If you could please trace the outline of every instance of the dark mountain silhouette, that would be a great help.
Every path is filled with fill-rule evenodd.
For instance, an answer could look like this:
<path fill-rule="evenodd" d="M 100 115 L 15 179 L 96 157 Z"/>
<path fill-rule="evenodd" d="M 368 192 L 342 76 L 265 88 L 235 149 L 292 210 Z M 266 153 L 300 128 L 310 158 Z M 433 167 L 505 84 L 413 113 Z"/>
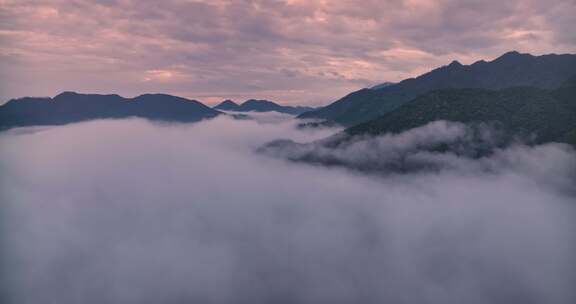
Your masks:
<path fill-rule="evenodd" d="M 453 88 L 468 88 L 501 89 L 510 87 L 527 86 L 545 89 L 552 89 L 560 86 L 563 82 L 576 74 L 576 55 L 570 54 L 558 55 L 554 54 L 537 56 L 515 52 L 509 52 L 492 61 L 488 62 L 482 60 L 470 65 L 463 65 L 456 61 L 415 78 L 406 79 L 396 84 L 369 89 L 363 89 L 352 93 L 325 107 L 299 115 L 298 118 L 318 118 L 332 121 L 348 126 L 368 121 L 391 111 L 419 96 L 434 90 Z"/>
<path fill-rule="evenodd" d="M 382 83 L 375 85 L 369 88 L 374 90 L 381 89 L 395 84 L 397 83 L 389 82 L 386 82 Z"/>
<path fill-rule="evenodd" d="M 450 155 L 467 158 L 477 158 L 486 156 L 518 142 L 535 145 L 552 142 L 568 143 L 576 147 L 576 81 L 570 81 L 556 89 L 545 89 L 533 87 L 518 87 L 495 90 L 474 88 L 436 90 L 421 96 L 393 111 L 373 120 L 350 128 L 333 136 L 310 143 L 298 143 L 288 140 L 276 140 L 259 148 L 258 152 L 294 161 L 329 166 L 345 167 L 350 169 L 380 174 L 443 170 L 447 165 L 442 159 L 450 159 Z M 439 121 L 448 121 L 451 126 L 462 126 L 464 132 L 461 136 L 436 138 L 432 135 L 430 141 L 422 140 L 415 142 L 396 137 L 397 141 L 388 141 L 389 145 L 382 146 L 381 142 L 393 137 L 373 137 L 377 135 L 402 133 L 420 127 L 425 128 L 434 124 L 438 125 Z"/>
<path fill-rule="evenodd" d="M 344 131 L 350 135 L 377 135 L 387 133 L 398 133 L 439 120 L 467 123 L 484 123 L 494 125 L 503 131 L 514 136 L 519 135 L 531 139 L 533 143 L 556 142 L 569 142 L 576 132 L 576 82 L 571 81 L 557 89 L 544 89 L 532 87 L 519 87 L 496 90 L 482 89 L 446 89 L 433 91 L 419 97 L 395 110 L 368 122 L 350 128 Z"/>
<path fill-rule="evenodd" d="M 286 106 L 280 105 L 271 101 L 266 100 L 262 100 L 250 99 L 239 105 L 230 100 L 226 100 L 214 107 L 214 109 L 230 111 L 245 112 L 269 112 L 273 111 L 287 114 L 296 115 L 316 109 L 311 107 L 295 106 Z"/>
<path fill-rule="evenodd" d="M 225 100 L 218 104 L 219 105 L 212 107 L 217 110 L 230 111 L 237 111 L 240 106 L 238 104 L 231 100 Z"/>
<path fill-rule="evenodd" d="M 58 125 L 94 119 L 138 117 L 154 120 L 178 122 L 193 122 L 217 116 L 220 112 L 210 108 L 197 101 L 164 94 L 147 94 L 132 98 L 125 98 L 118 95 L 82 94 L 71 92 L 64 92 L 52 98 L 40 98 L 28 97 L 10 100 L 0 107 L 0 130 L 21 126 L 44 125 Z"/>

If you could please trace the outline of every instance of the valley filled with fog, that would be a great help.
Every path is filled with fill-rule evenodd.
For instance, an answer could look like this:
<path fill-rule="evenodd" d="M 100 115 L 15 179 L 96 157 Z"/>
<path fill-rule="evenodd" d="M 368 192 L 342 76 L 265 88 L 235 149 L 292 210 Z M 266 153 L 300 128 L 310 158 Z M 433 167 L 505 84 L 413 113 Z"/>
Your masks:
<path fill-rule="evenodd" d="M 576 298 L 572 283 L 576 280 L 575 246 L 576 242 L 576 152 L 568 145 L 554 143 L 531 147 L 517 144 L 477 159 L 437 151 L 403 154 L 432 142 L 468 140 L 466 126 L 440 121 L 396 135 L 366 138 L 342 150 L 314 151 L 317 155 L 382 171 L 398 161 L 433 164 L 434 170 L 410 170 L 383 174 L 289 161 L 301 148 L 276 151 L 272 155 L 256 151 L 278 138 L 307 143 L 336 134 L 339 129 L 298 129 L 290 116 L 278 114 L 250 114 L 254 119 L 236 120 L 224 115 L 194 124 L 155 123 L 143 119 L 99 120 L 53 127 L 16 128 L 0 134 L 0 252 L 2 296 L 14 303 L 140 303 L 509 303 L 572 303 Z"/>

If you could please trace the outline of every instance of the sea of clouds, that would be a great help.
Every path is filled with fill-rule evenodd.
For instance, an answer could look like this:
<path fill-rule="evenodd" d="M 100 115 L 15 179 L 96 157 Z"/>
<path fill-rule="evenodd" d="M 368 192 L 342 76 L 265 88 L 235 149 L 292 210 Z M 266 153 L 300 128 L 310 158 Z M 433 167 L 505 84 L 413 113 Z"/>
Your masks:
<path fill-rule="evenodd" d="M 257 115 L 255 120 L 234 120 L 225 116 L 195 124 L 160 124 L 138 119 L 95 121 L 56 127 L 16 129 L 0 134 L 0 290 L 3 303 L 33 304 L 160 303 L 479 303 L 575 303 L 576 270 L 576 152 L 563 144 L 552 144 L 530 147 L 518 144 L 478 159 L 442 152 L 409 153 L 413 157 L 441 164 L 441 170 L 418 170 L 379 175 L 341 168 L 290 162 L 290 149 L 274 155 L 254 152 L 267 143 L 282 137 L 303 143 L 327 137 L 337 130 L 299 130 L 286 115 Z M 367 139 L 344 149 L 321 152 L 352 162 L 393 162 L 399 151 L 408 151 L 436 140 L 466 139 L 466 126 L 440 122 L 400 134 Z"/>

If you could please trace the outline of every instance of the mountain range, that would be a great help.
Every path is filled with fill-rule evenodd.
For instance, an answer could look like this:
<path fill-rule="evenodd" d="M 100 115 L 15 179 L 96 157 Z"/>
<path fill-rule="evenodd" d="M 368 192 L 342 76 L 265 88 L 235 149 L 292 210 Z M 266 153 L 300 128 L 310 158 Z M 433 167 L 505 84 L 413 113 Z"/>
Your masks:
<path fill-rule="evenodd" d="M 273 111 L 286 114 L 297 115 L 314 110 L 316 109 L 311 107 L 297 106 L 286 106 L 280 105 L 271 101 L 263 100 L 250 99 L 241 104 L 238 104 L 231 100 L 226 100 L 222 102 L 213 108 L 217 110 L 227 111 L 244 112 L 268 112 Z"/>
<path fill-rule="evenodd" d="M 536 145 L 552 142 L 566 143 L 576 147 L 576 80 L 569 80 L 556 89 L 546 89 L 531 87 L 515 87 L 495 90 L 473 88 L 436 90 L 420 96 L 399 108 L 371 121 L 351 127 L 330 137 L 307 143 L 299 143 L 288 140 L 276 140 L 260 147 L 258 152 L 292 161 L 327 166 L 337 166 L 368 173 L 383 174 L 428 171 L 434 172 L 450 166 L 450 162 L 462 158 L 476 159 L 488 156 L 514 144 Z"/>
<path fill-rule="evenodd" d="M 529 138 L 532 143 L 543 143 L 552 141 L 576 144 L 576 55 L 569 54 L 536 56 L 514 52 L 509 52 L 488 63 L 482 60 L 470 65 L 463 65 L 455 61 L 417 77 L 404 80 L 398 83 L 386 83 L 354 92 L 323 108 L 296 107 L 284 106 L 270 101 L 250 99 L 240 105 L 228 99 L 211 109 L 197 101 L 164 94 L 147 94 L 132 98 L 125 98 L 118 95 L 81 94 L 72 92 L 64 92 L 52 98 L 38 98 L 28 97 L 11 100 L 0 107 L 0 130 L 20 126 L 43 125 L 56 125 L 93 119 L 137 117 L 160 121 L 193 122 L 222 115 L 223 111 L 246 112 L 259 112 L 274 111 L 295 115 L 300 113 L 299 118 L 323 118 L 309 127 L 339 124 L 349 127 L 337 137 L 340 142 L 359 136 L 399 133 L 438 120 L 444 120 L 468 124 L 483 123 L 494 125 L 507 134 Z"/>
<path fill-rule="evenodd" d="M 485 89 L 499 89 L 524 86 L 545 89 L 557 88 L 576 73 L 576 55 L 568 54 L 557 55 L 553 54 L 538 56 L 519 53 L 514 51 L 506 53 L 492 61 L 481 60 L 469 65 L 463 65 L 456 60 L 451 63 L 414 78 L 407 79 L 395 84 L 386 83 L 382 86 L 377 86 L 356 91 L 349 94 L 329 105 L 314 111 L 306 112 L 297 117 L 302 118 L 310 118 L 326 120 L 346 126 L 351 126 L 369 121 L 392 111 L 409 102 L 419 96 L 435 90 L 444 89 L 474 88 Z"/>
<path fill-rule="evenodd" d="M 73 92 L 64 92 L 54 97 L 28 97 L 13 99 L 0 106 L 0 131 L 15 127 L 43 125 L 59 125 L 95 119 L 118 119 L 132 117 L 138 117 L 151 120 L 173 122 L 194 122 L 215 117 L 222 114 L 229 115 L 219 111 L 256 112 L 266 112 L 273 111 L 295 115 L 314 109 L 309 107 L 300 107 L 282 106 L 266 100 L 249 100 L 239 105 L 228 99 L 212 109 L 198 101 L 165 94 L 146 94 L 133 98 L 125 98 L 115 94 L 84 94 Z M 231 114 L 235 118 L 248 118 L 244 115 Z"/>
<path fill-rule="evenodd" d="M 194 122 L 218 116 L 223 113 L 207 106 L 197 101 L 175 96 L 163 94 L 147 94 L 132 98 L 125 98 L 115 94 L 106 95 L 94 94 L 83 94 L 72 92 L 64 92 L 52 98 L 46 97 L 42 98 L 28 97 L 10 100 L 0 107 L 0 130 L 22 126 L 45 125 L 58 125 L 94 119 L 139 117 L 152 120 L 180 122 Z"/>
<path fill-rule="evenodd" d="M 381 174 L 419 170 L 438 170 L 444 165 L 440 162 L 432 161 L 424 155 L 438 155 L 477 158 L 491 154 L 504 147 L 517 143 L 535 145 L 553 142 L 566 143 L 576 147 L 576 55 L 550 55 L 538 56 L 509 52 L 491 62 L 480 61 L 468 67 L 455 62 L 413 79 L 376 89 L 365 89 L 355 92 L 324 108 L 304 114 L 299 117 L 310 117 L 321 113 L 325 119 L 338 111 L 337 122 L 352 125 L 335 135 L 309 143 L 298 143 L 288 140 L 273 141 L 259 148 L 259 152 L 293 161 L 311 163 L 329 166 L 341 166 L 356 170 Z M 410 145 L 410 134 L 423 134 L 423 130 L 439 130 L 434 128 L 442 125 L 455 127 L 464 132 L 461 137 L 443 137 L 434 133 L 425 133 L 429 140 L 417 145 Z M 379 142 L 390 142 L 392 137 L 396 138 L 395 146 L 379 147 Z M 368 147 L 372 154 L 364 157 L 356 153 Z M 322 126 L 335 121 L 328 119 L 315 124 Z M 389 135 L 402 134 L 396 137 Z"/>
<path fill-rule="evenodd" d="M 378 135 L 388 133 L 399 133 L 440 120 L 469 124 L 482 123 L 492 124 L 501 131 L 524 139 L 536 144 L 548 142 L 564 142 L 576 144 L 574 136 L 576 132 L 576 79 L 572 79 L 555 89 L 545 89 L 533 87 L 514 87 L 496 90 L 472 88 L 462 89 L 445 89 L 433 91 L 418 97 L 397 109 L 370 121 L 346 129 L 345 133 L 351 136 L 362 135 Z"/>

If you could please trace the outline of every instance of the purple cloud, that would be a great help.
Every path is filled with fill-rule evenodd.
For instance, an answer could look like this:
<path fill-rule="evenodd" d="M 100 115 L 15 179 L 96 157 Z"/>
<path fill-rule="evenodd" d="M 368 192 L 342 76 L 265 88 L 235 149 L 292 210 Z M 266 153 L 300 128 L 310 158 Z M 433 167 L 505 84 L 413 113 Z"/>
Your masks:
<path fill-rule="evenodd" d="M 2 80 L 0 91 L 3 100 L 24 95 L 53 95 L 66 89 L 86 92 L 117 93 L 128 96 L 149 92 L 164 92 L 212 102 L 224 99 L 266 98 L 288 103 L 325 104 L 350 91 L 384 81 L 399 81 L 455 59 L 468 63 L 482 58 L 489 59 L 511 49 L 538 54 L 554 52 L 573 52 L 576 48 L 576 37 L 571 29 L 576 9 L 575 1 L 512 1 L 339 1 L 335 2 L 317 1 L 130 1 L 126 0 L 46 1 L 6 0 L 0 5 L 0 76 Z"/>

